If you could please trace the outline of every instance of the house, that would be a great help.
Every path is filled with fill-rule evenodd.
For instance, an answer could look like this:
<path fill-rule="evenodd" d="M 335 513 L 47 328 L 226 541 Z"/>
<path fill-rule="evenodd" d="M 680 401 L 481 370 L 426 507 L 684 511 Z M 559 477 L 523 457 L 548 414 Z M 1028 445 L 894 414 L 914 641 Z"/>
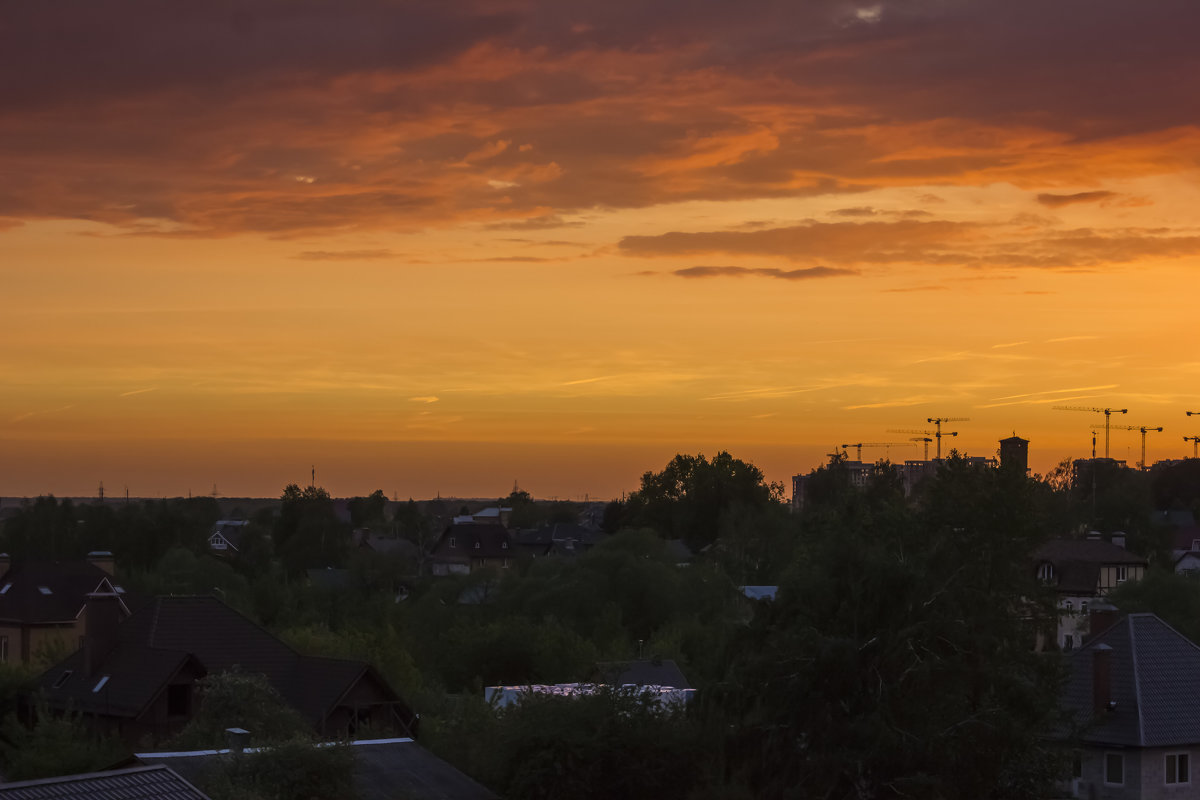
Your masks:
<path fill-rule="evenodd" d="M 417 717 L 372 666 L 361 661 L 304 656 L 213 596 L 160 596 L 122 622 L 117 613 L 115 595 L 94 595 L 89 598 L 84 648 L 41 675 L 38 686 L 52 709 L 75 708 L 100 729 L 117 733 L 128 741 L 163 738 L 183 727 L 196 711 L 196 681 L 205 675 L 235 670 L 264 675 L 285 701 L 298 710 L 317 732 L 331 735 L 351 733 L 364 723 L 411 733 Z"/>
<path fill-rule="evenodd" d="M 535 529 L 520 530 L 515 533 L 516 546 L 521 553 L 535 558 L 551 555 L 555 555 L 571 557 L 584 554 L 605 539 L 606 535 L 601 531 L 574 523 L 550 523 Z"/>
<path fill-rule="evenodd" d="M 115 594 L 118 598 L 117 606 L 122 618 L 129 616 L 130 610 L 124 589 L 113 581 L 114 559 L 108 551 L 93 551 L 85 561 L 28 561 L 11 563 L 8 554 L 0 554 L 0 663 L 28 663 L 40 653 L 64 655 L 80 647 L 86 623 L 86 607 L 88 595 L 95 592 Z"/>
<path fill-rule="evenodd" d="M 355 800 L 392 800 L 397 797 L 412 800 L 496 800 L 497 795 L 419 745 L 410 738 L 365 740 L 350 742 L 354 757 L 353 775 Z M 171 767 L 201 786 L 212 773 L 215 763 L 232 757 L 231 750 L 216 751 L 139 753 L 135 756 L 142 763 Z M 255 752 L 249 748 L 243 752 Z"/>
<path fill-rule="evenodd" d="M 108 800 L 211 800 L 208 796 L 168 766 L 157 765 L 135 767 L 94 773 L 70 775 L 34 780 L 0 784 L 0 800 L 94 800 L 99 797 Z"/>
<path fill-rule="evenodd" d="M 1130 614 L 1096 636 L 1068 657 L 1069 673 L 1062 696 L 1062 705 L 1082 732 L 1078 737 L 1079 748 L 1069 786 L 1073 796 L 1111 800 L 1197 796 L 1192 773 L 1200 754 L 1200 694 L 1186 690 L 1195 675 L 1200 674 L 1200 648 L 1153 614 Z"/>
<path fill-rule="evenodd" d="M 235 555 L 241 548 L 241 539 L 249 523 L 249 520 L 219 520 L 214 524 L 208 540 L 209 549 L 216 555 L 229 556 Z"/>
<path fill-rule="evenodd" d="M 691 686 L 675 661 L 671 659 L 655 659 L 597 663 L 597 682 L 617 686 L 659 687 L 683 690 L 692 690 Z"/>
<path fill-rule="evenodd" d="M 448 526 L 431 552 L 432 570 L 433 575 L 466 574 L 475 570 L 488 567 L 508 568 L 516 556 L 516 550 L 513 538 L 505 527 L 494 523 L 459 523 Z"/>
<path fill-rule="evenodd" d="M 1092 615 L 1108 606 L 1103 599 L 1111 590 L 1127 581 L 1135 581 L 1142 578 L 1148 565 L 1147 560 L 1125 549 L 1123 534 L 1114 534 L 1111 542 L 1102 541 L 1096 533 L 1085 539 L 1058 539 L 1048 541 L 1037 550 L 1033 558 L 1037 579 L 1056 591 L 1059 619 L 1056 634 L 1056 646 L 1063 650 L 1073 650 L 1090 632 Z"/>

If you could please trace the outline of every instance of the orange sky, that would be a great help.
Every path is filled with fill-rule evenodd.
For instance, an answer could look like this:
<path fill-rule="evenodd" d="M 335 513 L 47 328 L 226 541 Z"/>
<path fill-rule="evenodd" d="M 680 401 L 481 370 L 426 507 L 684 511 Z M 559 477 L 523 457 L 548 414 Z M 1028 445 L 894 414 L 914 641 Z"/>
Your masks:
<path fill-rule="evenodd" d="M 1200 58 L 1193 41 L 1200 9 L 1192 0 L 1158 2 L 986 0 L 770 3 L 487 0 L 451 4 L 384 2 L 74 0 L 6 6 L 0 40 L 0 100 L 0 496 L 123 492 L 146 496 L 210 492 L 273 495 L 317 466 L 319 481 L 336 494 L 498 496 L 518 482 L 537 497 L 615 497 L 678 452 L 732 451 L 783 482 L 844 442 L 903 441 L 930 416 L 964 417 L 955 446 L 985 456 L 1013 431 L 1028 439 L 1035 471 L 1090 452 L 1092 415 L 1052 410 L 1055 404 L 1130 407 L 1121 423 L 1166 427 L 1148 439 L 1149 460 L 1192 454 L 1184 438 L 1200 431 L 1200 360 L 1195 330 L 1200 196 Z M 1138 461 L 1140 434 L 1115 431 L 1112 455 Z M 911 446 L 864 451 L 867 458 L 920 456 Z"/>

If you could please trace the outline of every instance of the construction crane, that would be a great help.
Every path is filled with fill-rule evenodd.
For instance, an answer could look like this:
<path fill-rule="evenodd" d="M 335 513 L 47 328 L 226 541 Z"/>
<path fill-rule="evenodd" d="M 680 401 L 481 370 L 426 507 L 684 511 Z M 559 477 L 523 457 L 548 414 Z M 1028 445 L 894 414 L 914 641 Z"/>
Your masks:
<path fill-rule="evenodd" d="M 1139 431 L 1141 435 L 1141 460 L 1138 465 L 1140 469 L 1144 471 L 1147 469 L 1146 462 L 1146 436 L 1148 432 L 1161 432 L 1164 430 L 1162 426 L 1157 427 L 1126 425 L 1115 425 L 1110 427 L 1120 430 Z M 1092 426 L 1097 429 L 1101 426 Z"/>
<path fill-rule="evenodd" d="M 915 443 L 916 442 L 924 442 L 924 459 L 922 460 L 928 461 L 928 451 L 929 443 L 934 440 L 928 436 L 920 436 L 918 437 L 913 437 L 909 440 Z"/>
<path fill-rule="evenodd" d="M 1183 436 L 1184 442 L 1189 441 L 1193 443 L 1193 459 L 1197 458 L 1197 445 L 1200 445 L 1200 436 L 1191 436 L 1193 437 Z"/>
<path fill-rule="evenodd" d="M 915 446 L 909 442 L 869 442 L 869 443 L 841 444 L 843 450 L 852 447 L 856 447 L 856 460 L 862 461 L 862 448 L 867 447 L 867 448 L 882 447 L 889 448 L 888 456 L 890 457 L 890 446 Z"/>
<path fill-rule="evenodd" d="M 1187 416 L 1198 415 L 1200 415 L 1200 411 L 1189 411 L 1185 412 Z"/>
<path fill-rule="evenodd" d="M 919 434 L 923 436 L 932 436 L 936 441 L 936 447 L 937 459 L 941 460 L 941 440 L 943 436 L 956 437 L 959 432 L 942 432 L 941 427 L 942 423 L 954 421 L 969 421 L 968 418 L 945 418 L 929 418 L 927 421 L 935 424 L 935 430 L 903 429 L 889 429 L 888 432 L 898 433 Z"/>
<path fill-rule="evenodd" d="M 1112 413 L 1128 414 L 1128 409 L 1099 408 L 1095 407 L 1063 406 L 1053 406 L 1053 410 L 1080 411 L 1098 413 L 1103 413 L 1105 416 L 1105 423 L 1104 428 L 1106 433 L 1105 452 L 1105 459 L 1109 458 L 1109 445 L 1110 441 L 1109 424 Z"/>

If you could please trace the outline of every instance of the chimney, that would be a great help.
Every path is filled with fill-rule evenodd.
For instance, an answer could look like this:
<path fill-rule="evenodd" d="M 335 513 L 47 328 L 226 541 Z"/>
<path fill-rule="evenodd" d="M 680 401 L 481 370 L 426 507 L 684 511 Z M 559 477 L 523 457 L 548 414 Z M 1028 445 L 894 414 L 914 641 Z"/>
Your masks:
<path fill-rule="evenodd" d="M 1088 625 L 1089 629 L 1088 632 L 1089 638 L 1107 629 L 1117 622 L 1120 618 L 1118 611 L 1114 608 L 1109 607 L 1094 611 L 1089 612 Z"/>
<path fill-rule="evenodd" d="M 1113 707 L 1111 688 L 1111 660 L 1112 648 L 1105 644 L 1099 644 L 1093 650 L 1093 701 L 1094 713 L 1098 716 L 1110 711 Z"/>
<path fill-rule="evenodd" d="M 85 618 L 83 643 L 85 675 L 89 677 L 97 673 L 103 661 L 117 644 L 117 629 L 121 620 L 121 603 L 118 595 L 112 592 L 88 593 L 84 612 Z"/>
<path fill-rule="evenodd" d="M 115 562 L 113 554 L 108 551 L 93 551 L 88 553 L 87 558 L 88 561 L 98 567 L 110 576 L 114 576 Z"/>
<path fill-rule="evenodd" d="M 1126 532 L 1117 531 L 1112 534 L 1111 539 L 1112 544 L 1123 549 L 1126 547 Z"/>
<path fill-rule="evenodd" d="M 245 750 L 248 743 L 250 735 L 249 731 L 239 727 L 233 727 L 225 729 L 225 738 L 228 751 L 233 754 L 242 754 Z"/>

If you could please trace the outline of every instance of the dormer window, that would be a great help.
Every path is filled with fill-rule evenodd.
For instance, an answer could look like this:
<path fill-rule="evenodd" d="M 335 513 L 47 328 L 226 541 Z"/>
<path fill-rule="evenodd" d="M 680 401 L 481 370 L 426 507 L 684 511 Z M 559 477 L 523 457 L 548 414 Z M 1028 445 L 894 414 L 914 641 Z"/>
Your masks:
<path fill-rule="evenodd" d="M 1055 577 L 1055 573 L 1053 564 L 1047 562 L 1040 565 L 1037 574 L 1038 579 L 1044 583 L 1049 583 L 1054 581 Z"/>
<path fill-rule="evenodd" d="M 474 547 L 476 549 L 480 549 L 481 547 L 481 545 L 479 541 L 475 542 Z"/>
<path fill-rule="evenodd" d="M 454 548 L 456 547 L 456 538 L 454 537 L 450 537 L 449 542 L 449 547 Z"/>

